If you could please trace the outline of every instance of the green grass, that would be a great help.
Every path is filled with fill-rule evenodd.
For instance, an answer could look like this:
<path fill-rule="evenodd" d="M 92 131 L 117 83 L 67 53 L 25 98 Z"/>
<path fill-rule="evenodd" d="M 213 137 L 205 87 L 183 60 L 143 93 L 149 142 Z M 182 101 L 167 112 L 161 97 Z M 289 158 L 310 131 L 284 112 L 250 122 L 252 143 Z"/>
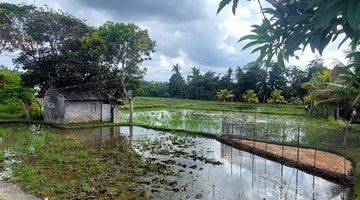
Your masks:
<path fill-rule="evenodd" d="M 294 105 L 290 104 L 284 105 L 262 104 L 250 104 L 239 102 L 227 102 L 227 103 L 216 101 L 210 101 L 188 100 L 184 99 L 164 98 L 142 97 L 136 97 L 134 103 L 135 107 L 134 108 L 138 110 L 141 109 L 149 109 L 160 108 L 167 109 L 171 108 L 176 109 L 194 109 L 201 110 L 224 111 L 237 111 L 251 113 L 275 114 L 290 115 L 303 115 L 305 114 L 303 105 Z M 126 106 L 123 108 L 128 109 L 128 107 Z"/>
<path fill-rule="evenodd" d="M 21 103 L 19 102 L 10 102 L 6 103 L 0 103 L 0 120 L 17 120 L 26 119 L 26 113 Z M 30 113 L 31 119 L 41 119 L 41 118 L 38 106 L 34 103 L 31 107 Z"/>
<path fill-rule="evenodd" d="M 353 162 L 354 166 L 354 174 L 356 181 L 354 188 L 356 199 L 360 200 L 360 162 L 359 143 L 360 125 L 351 125 L 341 121 L 337 121 L 332 118 L 326 118 L 306 116 L 302 106 L 292 105 L 280 105 L 276 106 L 271 104 L 246 104 L 237 102 L 233 103 L 227 103 L 212 101 L 201 101 L 161 98 L 147 98 L 137 97 L 135 100 L 135 108 L 136 112 L 146 112 L 156 110 L 170 110 L 176 113 L 169 118 L 167 115 L 158 116 L 158 119 L 151 116 L 140 115 L 135 119 L 135 123 L 131 124 L 127 123 L 126 119 L 119 124 L 107 123 L 96 123 L 74 124 L 61 125 L 47 124 L 57 128 L 82 128 L 125 125 L 134 125 L 146 128 L 151 128 L 157 130 L 183 134 L 198 135 L 216 139 L 217 135 L 197 130 L 198 126 L 204 124 L 211 126 L 217 127 L 217 124 L 211 120 L 205 120 L 201 119 L 197 116 L 192 117 L 187 115 L 185 119 L 176 112 L 182 109 L 199 110 L 199 111 L 212 114 L 220 111 L 232 115 L 232 112 L 241 113 L 245 117 L 257 114 L 257 118 L 270 118 L 272 124 L 270 128 L 270 132 L 280 132 L 284 122 L 288 122 L 295 118 L 293 125 L 296 125 L 296 121 L 300 121 L 302 125 L 302 129 L 307 132 L 304 139 L 305 142 L 300 144 L 300 147 L 315 148 L 335 153 L 344 156 Z M 76 156 L 76 160 L 88 160 L 93 158 L 94 153 L 90 152 L 85 153 L 83 149 L 79 147 Z M 347 129 L 349 139 L 348 140 L 347 146 L 352 148 L 345 148 L 342 144 L 342 140 L 345 128 Z M 89 187 L 88 183 L 76 182 L 80 185 L 76 191 L 88 191 Z M 69 162 L 60 155 L 53 154 L 53 157 L 58 163 Z M 263 137 L 259 137 L 256 139 L 273 143 L 279 143 L 278 138 L 267 140 Z M 69 186 L 60 184 L 55 191 L 68 191 Z M 33 172 L 33 168 L 23 168 L 25 174 L 32 176 Z M 128 113 L 126 104 L 122 115 L 125 115 Z M 32 146 L 43 146 L 42 142 L 38 141 L 37 145 Z M 33 180 L 34 185 L 43 180 Z M 288 142 L 287 145 L 297 145 L 293 142 Z M 180 124 L 187 124 L 181 128 Z M 0 158 L 0 168 L 1 166 L 1 156 Z M 27 179 L 23 179 L 25 184 Z M 57 165 L 53 165 L 55 169 Z M 43 169 L 43 173 L 47 170 Z"/>
<path fill-rule="evenodd" d="M 138 155 L 133 150 L 128 148 L 128 144 L 125 142 L 113 148 L 89 149 L 84 147 L 82 143 L 79 141 L 55 134 L 46 129 L 37 133 L 29 130 L 25 125 L 16 124 L 0 125 L 0 137 L 4 141 L 0 147 L 0 152 L 2 156 L 0 160 L 0 166 L 4 164 L 4 160 L 9 159 L 14 159 L 20 161 L 11 166 L 14 176 L 7 181 L 16 184 L 26 192 L 39 197 L 47 197 L 51 199 L 95 198 L 100 199 L 104 198 L 135 199 L 144 199 L 147 194 L 145 187 L 138 182 L 153 173 L 157 173 L 151 163 L 146 162 Z M 4 157 L 4 150 L 14 153 L 14 157 L 8 158 Z"/>

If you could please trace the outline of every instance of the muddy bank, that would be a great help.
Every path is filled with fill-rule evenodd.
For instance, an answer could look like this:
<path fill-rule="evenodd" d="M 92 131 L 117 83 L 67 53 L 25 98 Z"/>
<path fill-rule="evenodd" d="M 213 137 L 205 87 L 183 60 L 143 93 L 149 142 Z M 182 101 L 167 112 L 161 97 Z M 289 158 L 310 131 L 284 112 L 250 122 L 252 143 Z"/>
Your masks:
<path fill-rule="evenodd" d="M 3 200 L 41 200 L 37 198 L 35 196 L 24 193 L 20 188 L 14 185 L 6 183 L 0 183 L 0 199 Z"/>
<path fill-rule="evenodd" d="M 353 176 L 353 167 L 351 162 L 345 158 L 331 153 L 319 150 L 278 145 L 276 144 L 270 144 L 263 142 L 244 139 L 232 136 L 223 136 L 218 138 L 218 140 L 224 143 L 239 149 L 247 151 L 270 159 L 276 161 L 281 162 L 289 166 L 296 167 L 300 169 L 304 170 L 312 174 L 323 177 L 326 179 L 337 182 L 344 185 L 353 185 L 355 180 Z"/>

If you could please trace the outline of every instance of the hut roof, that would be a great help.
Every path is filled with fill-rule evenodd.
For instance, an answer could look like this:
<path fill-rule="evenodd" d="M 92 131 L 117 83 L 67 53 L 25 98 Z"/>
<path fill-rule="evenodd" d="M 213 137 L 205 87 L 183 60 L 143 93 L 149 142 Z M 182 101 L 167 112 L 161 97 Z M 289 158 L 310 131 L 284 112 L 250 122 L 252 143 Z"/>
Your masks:
<path fill-rule="evenodd" d="M 108 96 L 104 91 L 103 93 L 100 89 L 93 87 L 66 87 L 64 88 L 57 88 L 57 91 L 61 94 L 68 100 L 108 100 Z"/>

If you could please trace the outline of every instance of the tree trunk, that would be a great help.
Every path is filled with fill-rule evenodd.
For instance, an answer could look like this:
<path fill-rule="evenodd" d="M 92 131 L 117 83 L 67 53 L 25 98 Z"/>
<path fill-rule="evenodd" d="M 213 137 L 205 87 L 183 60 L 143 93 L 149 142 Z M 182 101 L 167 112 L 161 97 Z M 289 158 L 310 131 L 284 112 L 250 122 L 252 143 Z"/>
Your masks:
<path fill-rule="evenodd" d="M 28 122 L 31 118 L 30 115 L 30 106 L 25 104 L 24 102 L 23 105 L 26 115 L 26 119 Z"/>
<path fill-rule="evenodd" d="M 339 106 L 337 106 L 336 109 L 336 116 L 335 117 L 337 121 L 339 118 L 339 109 L 340 111 Z"/>
<path fill-rule="evenodd" d="M 42 114 L 42 105 L 41 104 L 37 99 L 36 102 L 39 108 L 39 115 L 41 118 Z"/>
<path fill-rule="evenodd" d="M 133 123 L 133 110 L 134 112 L 133 103 L 133 98 L 129 97 L 130 112 L 129 119 L 129 123 Z"/>

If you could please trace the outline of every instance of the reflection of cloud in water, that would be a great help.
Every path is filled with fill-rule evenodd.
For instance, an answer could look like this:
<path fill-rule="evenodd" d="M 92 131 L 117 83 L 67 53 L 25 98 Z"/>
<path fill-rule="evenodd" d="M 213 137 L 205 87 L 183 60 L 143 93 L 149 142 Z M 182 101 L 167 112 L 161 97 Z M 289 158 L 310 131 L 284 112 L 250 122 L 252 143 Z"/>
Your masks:
<path fill-rule="evenodd" d="M 288 167 L 276 162 L 271 161 L 249 153 L 232 148 L 226 145 L 221 145 L 221 156 L 228 173 L 242 177 L 251 176 L 251 189 L 265 196 L 269 199 L 269 195 L 273 197 L 278 197 L 282 196 L 284 199 L 286 195 L 289 199 L 329 199 L 338 196 L 345 198 L 348 192 L 344 192 L 344 188 L 318 177 L 314 176 L 293 168 Z"/>
<path fill-rule="evenodd" d="M 265 197 L 268 199 L 302 199 L 320 199 L 331 199 L 345 190 L 340 186 L 335 184 L 293 168 L 285 166 L 280 164 L 249 153 L 232 148 L 215 140 L 198 137 L 191 137 L 191 141 L 196 141 L 196 146 L 185 148 L 184 151 L 190 152 L 194 151 L 207 158 L 222 162 L 222 165 L 218 165 L 208 164 L 199 160 L 195 161 L 190 158 L 179 158 L 163 155 L 159 156 L 151 155 L 163 160 L 173 160 L 179 163 L 184 163 L 188 166 L 197 165 L 197 169 L 193 170 L 187 168 L 185 173 L 178 177 L 178 183 L 187 183 L 186 193 L 193 199 L 195 194 L 200 192 L 204 195 L 203 199 L 262 199 Z M 77 129 L 65 129 L 57 130 L 61 133 L 81 140 L 90 147 L 98 147 L 115 145 L 120 141 L 124 141 L 126 137 L 133 141 L 133 147 L 136 148 L 141 139 L 152 140 L 159 140 L 159 138 L 169 138 L 175 136 L 169 133 L 136 127 L 105 127 L 103 128 Z M 139 154 L 147 157 L 151 156 L 148 152 L 143 152 L 139 149 L 135 149 Z M 194 174 L 188 174 L 190 170 Z M 197 170 L 201 167 L 203 170 Z M 189 138 L 185 136 L 178 136 Z"/>

